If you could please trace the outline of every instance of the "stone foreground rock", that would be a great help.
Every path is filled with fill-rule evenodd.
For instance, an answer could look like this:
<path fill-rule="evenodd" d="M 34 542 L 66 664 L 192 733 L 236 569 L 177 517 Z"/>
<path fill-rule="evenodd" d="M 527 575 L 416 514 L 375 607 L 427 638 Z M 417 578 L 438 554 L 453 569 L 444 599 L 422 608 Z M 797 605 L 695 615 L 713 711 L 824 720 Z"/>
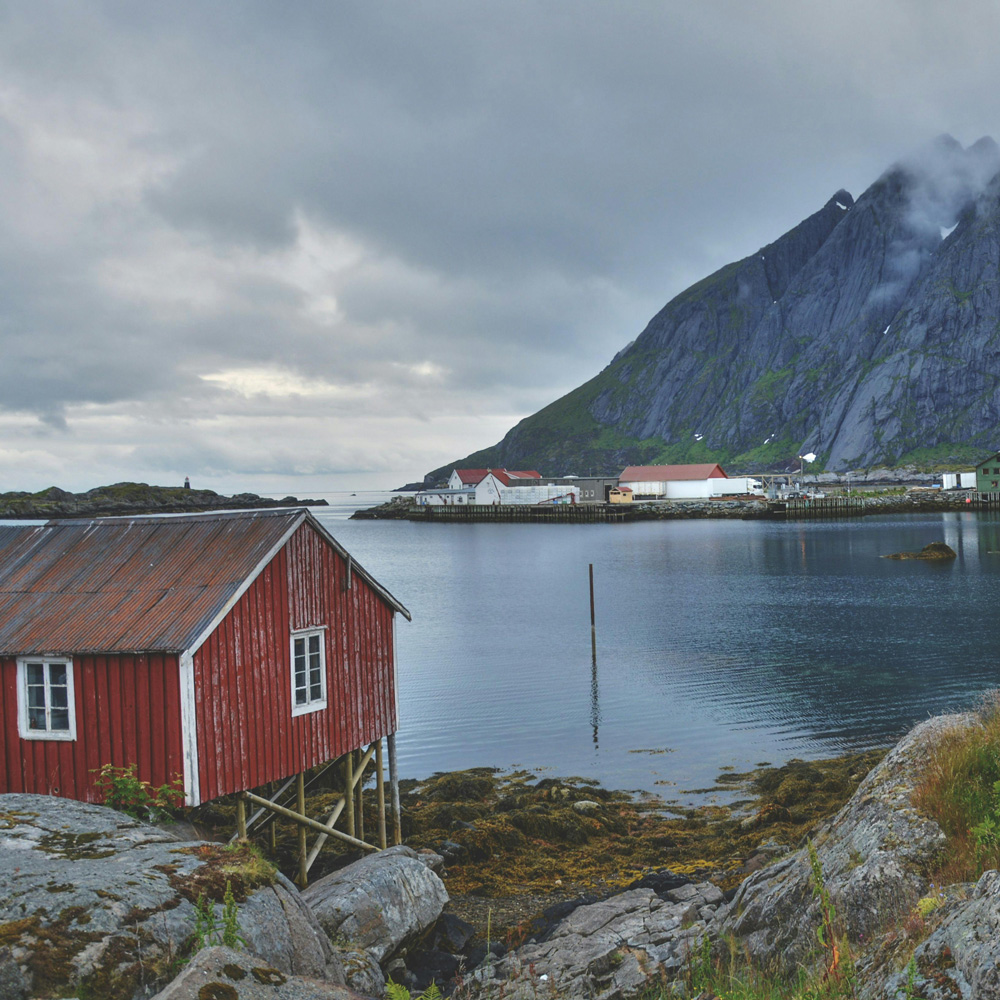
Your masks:
<path fill-rule="evenodd" d="M 946 840 L 938 824 L 918 813 L 910 800 L 926 761 L 928 747 L 950 730 L 974 724 L 972 715 L 953 715 L 932 718 L 915 727 L 864 780 L 853 796 L 835 817 L 822 825 L 813 838 L 825 882 L 838 913 L 845 919 L 850 940 L 868 943 L 884 929 L 904 918 L 929 888 L 928 869 Z M 713 937 L 735 936 L 749 958 L 764 968 L 782 967 L 788 974 L 816 959 L 818 904 L 813 897 L 813 878 L 808 852 L 804 848 L 753 874 L 743 882 L 727 911 L 709 928 Z"/>
<path fill-rule="evenodd" d="M 378 963 L 383 964 L 436 922 L 449 898 L 443 883 L 432 868 L 439 868 L 444 861 L 437 855 L 417 852 L 410 847 L 398 846 L 368 856 L 322 878 L 303 891 L 302 897 L 332 940 L 345 939 L 365 949 Z"/>
<path fill-rule="evenodd" d="M 0 794 L 0 950 L 0 984 L 4 984 L 3 1000 L 34 996 L 65 995 L 69 986 L 93 996 L 145 996 L 166 984 L 175 973 L 180 958 L 191 947 L 196 919 L 194 900 L 203 891 L 218 899 L 228 877 L 241 897 L 238 922 L 248 950 L 283 973 L 344 982 L 339 958 L 293 885 L 278 873 L 270 886 L 244 882 L 239 871 L 225 872 L 226 850 L 217 844 L 180 843 L 162 831 L 106 807 L 42 795 Z M 221 923 L 221 904 L 214 907 Z"/>
<path fill-rule="evenodd" d="M 279 970 L 242 952 L 222 947 L 213 947 L 202 950 L 172 983 L 155 996 L 152 1000 L 205 1000 L 206 996 L 216 1000 L 363 1000 L 362 996 L 345 986 L 313 979 L 286 975 Z"/>
<path fill-rule="evenodd" d="M 480 967 L 475 976 L 474 992 L 484 996 L 497 994 L 498 981 L 504 982 L 504 996 L 516 1000 L 527 1000 L 540 994 L 612 1000 L 637 993 L 651 980 L 672 978 L 689 963 L 707 925 L 724 899 L 722 892 L 711 883 L 682 885 L 659 896 L 651 889 L 633 889 L 593 904 L 580 906 L 558 924 L 544 941 L 524 946 L 500 961 Z"/>

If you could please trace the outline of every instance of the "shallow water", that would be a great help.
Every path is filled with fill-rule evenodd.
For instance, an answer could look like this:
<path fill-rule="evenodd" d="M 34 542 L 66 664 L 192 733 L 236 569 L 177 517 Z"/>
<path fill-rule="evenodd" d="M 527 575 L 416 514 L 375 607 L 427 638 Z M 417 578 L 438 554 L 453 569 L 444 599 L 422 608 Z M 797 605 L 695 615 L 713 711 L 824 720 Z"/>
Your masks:
<path fill-rule="evenodd" d="M 377 502 L 379 494 L 364 494 L 316 511 L 340 540 L 414 615 L 398 632 L 401 697 L 400 762 L 403 775 L 422 777 L 435 771 L 485 764 L 595 777 L 610 787 L 646 789 L 683 802 L 696 800 L 690 790 L 709 787 L 722 767 L 816 757 L 888 743 L 920 717 L 973 704 L 982 690 L 1000 684 L 992 625 L 1000 593 L 1000 518 L 974 513 L 871 517 L 849 521 L 782 523 L 730 521 L 645 522 L 625 525 L 439 524 L 343 520 L 353 505 Z M 943 539 L 959 553 L 953 564 L 884 560 L 879 555 L 922 546 Z M 594 563 L 597 616 L 597 667 L 593 668 L 589 619 L 588 563 Z"/>

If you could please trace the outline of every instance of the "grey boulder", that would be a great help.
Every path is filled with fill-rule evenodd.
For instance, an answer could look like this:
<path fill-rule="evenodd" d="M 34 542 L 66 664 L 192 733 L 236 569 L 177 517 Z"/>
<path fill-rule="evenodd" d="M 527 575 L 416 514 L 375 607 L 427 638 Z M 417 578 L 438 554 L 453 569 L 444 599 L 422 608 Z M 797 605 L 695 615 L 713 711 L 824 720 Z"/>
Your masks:
<path fill-rule="evenodd" d="M 433 856 L 424 855 L 404 846 L 397 846 L 365 857 L 319 880 L 303 891 L 302 897 L 332 941 L 339 946 L 341 941 L 346 940 L 364 949 L 382 965 L 430 928 L 436 922 L 449 898 L 443 883 L 431 868 L 439 863 Z"/>

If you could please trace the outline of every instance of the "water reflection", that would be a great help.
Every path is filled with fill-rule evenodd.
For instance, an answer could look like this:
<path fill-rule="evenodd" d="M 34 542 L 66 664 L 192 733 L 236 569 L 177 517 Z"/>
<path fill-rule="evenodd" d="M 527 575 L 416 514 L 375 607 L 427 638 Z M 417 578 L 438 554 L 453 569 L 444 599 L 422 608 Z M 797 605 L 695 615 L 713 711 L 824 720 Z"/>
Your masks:
<path fill-rule="evenodd" d="M 401 712 L 400 757 L 403 773 L 415 775 L 477 764 L 526 767 L 593 776 L 615 787 L 639 787 L 684 797 L 683 789 L 708 785 L 721 766 L 826 754 L 883 743 L 929 713 L 969 704 L 981 690 L 998 683 L 989 627 L 1000 592 L 1000 518 L 966 513 L 789 524 L 708 521 L 615 525 L 414 525 L 403 522 L 331 522 L 331 530 L 414 613 L 414 624 L 400 627 Z M 918 549 L 944 539 L 959 555 L 944 565 L 880 559 L 889 552 Z M 598 634 L 590 636 L 587 564 L 594 563 Z M 636 749 L 671 750 L 670 754 L 639 754 Z"/>

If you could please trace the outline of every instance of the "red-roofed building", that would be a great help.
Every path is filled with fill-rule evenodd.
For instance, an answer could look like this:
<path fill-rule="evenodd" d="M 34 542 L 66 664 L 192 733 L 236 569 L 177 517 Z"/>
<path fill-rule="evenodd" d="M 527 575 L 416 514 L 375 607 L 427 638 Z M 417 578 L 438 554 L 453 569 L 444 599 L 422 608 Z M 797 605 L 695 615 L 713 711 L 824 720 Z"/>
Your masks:
<path fill-rule="evenodd" d="M 55 521 L 42 525 L 0 525 L 0 792 L 32 792 L 95 801 L 95 769 L 137 765 L 137 778 L 159 787 L 180 776 L 189 806 L 289 777 L 395 733 L 398 716 L 394 641 L 396 612 L 410 618 L 405 608 L 355 561 L 307 510 L 287 510 Z"/>
<path fill-rule="evenodd" d="M 719 464 L 715 463 L 697 464 L 645 466 L 631 466 L 624 469 L 619 478 L 619 484 L 630 488 L 636 497 L 663 497 L 673 499 L 692 498 L 708 498 L 714 494 L 709 481 L 728 478 Z"/>
<path fill-rule="evenodd" d="M 624 469 L 619 479 L 620 487 L 629 487 L 637 499 L 644 497 L 675 499 L 707 499 L 713 497 L 742 495 L 759 492 L 760 483 L 748 477 L 730 478 L 718 463 L 647 466 L 631 466 Z"/>
<path fill-rule="evenodd" d="M 449 489 L 460 489 L 465 486 L 476 486 L 491 473 L 503 486 L 535 485 L 541 481 L 541 474 L 535 470 L 519 471 L 503 469 L 456 469 L 452 473 L 448 482 Z"/>

